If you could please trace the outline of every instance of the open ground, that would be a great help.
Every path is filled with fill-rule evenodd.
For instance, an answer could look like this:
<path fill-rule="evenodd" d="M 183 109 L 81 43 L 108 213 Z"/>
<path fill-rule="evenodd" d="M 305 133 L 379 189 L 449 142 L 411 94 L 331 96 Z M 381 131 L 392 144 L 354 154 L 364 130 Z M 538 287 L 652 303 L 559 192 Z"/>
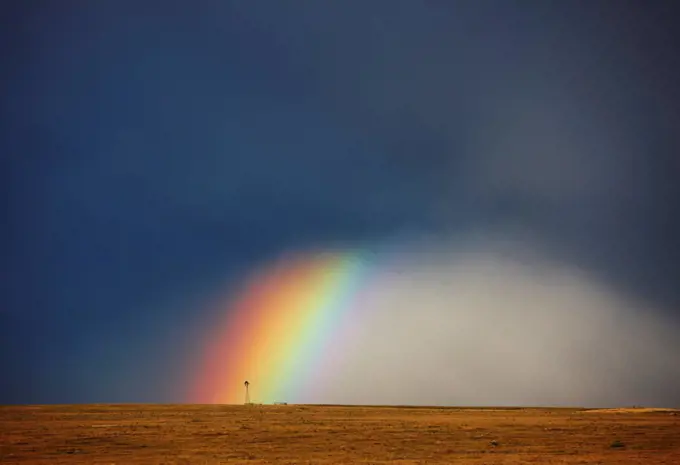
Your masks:
<path fill-rule="evenodd" d="M 527 463 L 554 464 L 614 464 L 633 463 L 680 464 L 680 412 L 667 410 L 600 410 L 541 408 L 451 408 L 282 405 L 278 406 L 166 405 L 67 405 L 63 406 L 0 406 L 0 462 L 4 464 L 152 464 L 283 463 L 402 463 L 510 464 Z"/>

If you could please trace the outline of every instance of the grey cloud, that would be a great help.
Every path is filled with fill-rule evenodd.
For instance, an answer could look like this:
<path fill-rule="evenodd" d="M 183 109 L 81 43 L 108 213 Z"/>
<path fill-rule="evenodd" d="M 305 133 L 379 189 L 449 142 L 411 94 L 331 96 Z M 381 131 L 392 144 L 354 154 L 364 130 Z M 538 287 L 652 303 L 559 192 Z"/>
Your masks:
<path fill-rule="evenodd" d="M 409 172 L 409 179 L 394 196 L 407 192 L 416 201 L 421 229 L 459 231 L 474 227 L 518 227 L 533 231 L 575 264 L 597 270 L 620 286 L 674 304 L 680 300 L 670 276 L 678 276 L 677 257 L 670 259 L 663 247 L 676 250 L 659 224 L 674 210 L 676 190 L 665 173 L 673 168 L 658 144 L 677 147 L 677 138 L 664 132 L 669 108 L 664 102 L 674 71 L 661 63 L 649 63 L 643 50 L 661 57 L 662 33 L 651 21 L 656 11 L 637 19 L 631 11 L 613 10 L 600 4 L 581 10 L 567 6 L 544 8 L 537 4 L 524 7 L 497 2 L 474 8 L 461 3 L 398 3 L 384 9 L 355 1 L 327 8 L 306 4 L 286 5 L 275 11 L 241 10 L 287 63 L 280 71 L 309 84 L 308 101 L 363 137 L 366 144 L 377 148 L 385 171 Z M 663 284 L 651 285 L 653 268 L 663 268 Z M 677 232 L 675 222 L 664 227 Z M 287 18 L 280 25 L 274 18 Z M 636 249 L 635 256 L 623 252 Z"/>

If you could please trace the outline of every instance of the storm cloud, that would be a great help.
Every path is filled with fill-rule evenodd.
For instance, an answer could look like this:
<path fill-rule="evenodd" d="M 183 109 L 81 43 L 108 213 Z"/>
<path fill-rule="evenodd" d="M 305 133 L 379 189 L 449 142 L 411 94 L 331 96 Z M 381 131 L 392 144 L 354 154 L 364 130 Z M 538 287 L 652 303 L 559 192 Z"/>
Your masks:
<path fill-rule="evenodd" d="M 678 372 L 671 365 L 680 355 L 670 333 L 678 328 L 680 238 L 678 171 L 678 54 L 667 45 L 674 33 L 669 6 L 484 2 L 201 2 L 197 4 L 74 1 L 8 9 L 12 24 L 3 32 L 8 64 L 2 102 L 2 167 L 8 227 L 2 233 L 2 362 L 12 381 L 1 388 L 3 402 L 174 401 L 182 399 L 180 384 L 207 320 L 209 296 L 237 287 L 243 275 L 285 252 L 342 245 L 388 244 L 409 251 L 401 279 L 380 286 L 373 312 L 365 316 L 364 363 L 346 365 L 348 379 L 385 367 L 372 392 L 337 380 L 338 389 L 325 392 L 339 401 L 386 403 L 677 403 Z M 406 374 L 400 361 L 411 356 L 419 373 Z M 434 382 L 425 387 L 415 382 L 429 373 Z M 68 365 L 76 375 L 62 375 Z"/>

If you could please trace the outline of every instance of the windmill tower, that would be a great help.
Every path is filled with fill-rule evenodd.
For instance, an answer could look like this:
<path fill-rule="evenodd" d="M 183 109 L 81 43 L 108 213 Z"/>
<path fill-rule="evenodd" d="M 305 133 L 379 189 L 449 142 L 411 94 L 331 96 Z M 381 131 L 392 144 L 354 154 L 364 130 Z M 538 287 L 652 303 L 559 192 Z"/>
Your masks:
<path fill-rule="evenodd" d="M 244 382 L 245 390 L 245 404 L 248 405 L 252 402 L 250 400 L 249 389 L 249 384 L 250 384 L 247 380 Z"/>

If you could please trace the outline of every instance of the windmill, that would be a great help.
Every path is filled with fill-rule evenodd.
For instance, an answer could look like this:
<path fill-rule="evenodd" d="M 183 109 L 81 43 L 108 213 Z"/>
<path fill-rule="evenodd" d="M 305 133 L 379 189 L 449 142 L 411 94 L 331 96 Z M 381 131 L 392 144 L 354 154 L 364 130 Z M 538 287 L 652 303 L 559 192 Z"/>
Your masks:
<path fill-rule="evenodd" d="M 245 404 L 248 405 L 252 402 L 250 402 L 249 388 L 249 384 L 250 384 L 247 380 L 244 382 L 245 390 Z"/>

